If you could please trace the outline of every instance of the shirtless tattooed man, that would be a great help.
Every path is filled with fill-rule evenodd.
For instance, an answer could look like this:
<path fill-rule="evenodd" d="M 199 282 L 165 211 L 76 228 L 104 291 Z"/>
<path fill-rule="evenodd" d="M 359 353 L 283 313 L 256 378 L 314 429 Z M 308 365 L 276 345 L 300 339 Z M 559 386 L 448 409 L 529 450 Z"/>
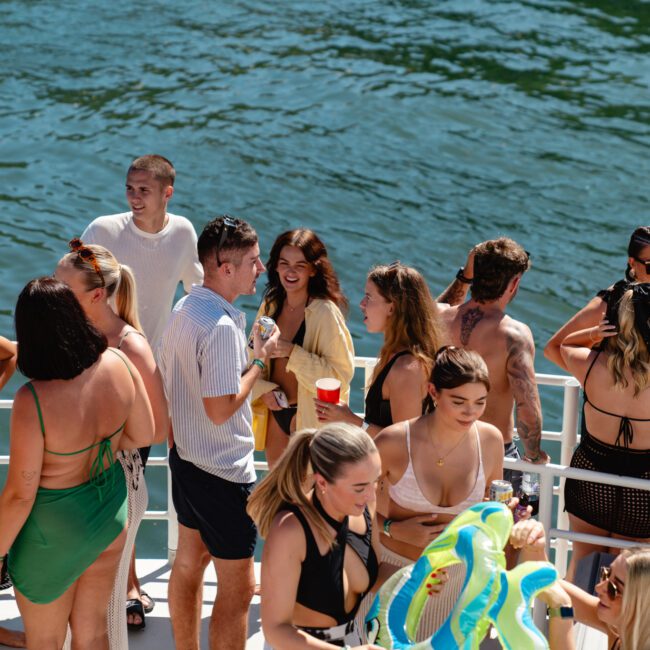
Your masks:
<path fill-rule="evenodd" d="M 486 411 L 481 419 L 496 426 L 503 433 L 505 456 L 518 458 L 519 454 L 513 439 L 515 420 L 518 434 L 524 447 L 525 459 L 533 463 L 547 463 L 551 458 L 540 448 L 542 427 L 541 405 L 535 377 L 534 364 L 535 348 L 532 334 L 528 326 L 505 314 L 507 306 L 515 297 L 522 276 L 529 267 L 529 256 L 523 248 L 511 239 L 503 237 L 478 244 L 470 253 L 465 267 L 461 267 L 454 281 L 437 300 L 441 305 L 441 316 L 447 327 L 453 345 L 477 351 L 487 363 L 491 385 Z M 516 490 L 520 481 L 520 473 L 505 469 L 504 478 L 511 481 Z M 471 295 L 470 299 L 463 303 L 469 288 Z"/>

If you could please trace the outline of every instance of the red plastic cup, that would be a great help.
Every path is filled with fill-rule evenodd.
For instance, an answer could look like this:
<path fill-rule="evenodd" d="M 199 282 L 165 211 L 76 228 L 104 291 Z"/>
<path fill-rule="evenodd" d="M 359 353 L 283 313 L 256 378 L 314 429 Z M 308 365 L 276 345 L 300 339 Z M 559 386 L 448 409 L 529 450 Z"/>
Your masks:
<path fill-rule="evenodd" d="M 340 391 L 341 383 L 338 379 L 332 378 L 322 378 L 316 381 L 317 396 L 319 400 L 334 404 L 338 404 L 340 400 Z"/>

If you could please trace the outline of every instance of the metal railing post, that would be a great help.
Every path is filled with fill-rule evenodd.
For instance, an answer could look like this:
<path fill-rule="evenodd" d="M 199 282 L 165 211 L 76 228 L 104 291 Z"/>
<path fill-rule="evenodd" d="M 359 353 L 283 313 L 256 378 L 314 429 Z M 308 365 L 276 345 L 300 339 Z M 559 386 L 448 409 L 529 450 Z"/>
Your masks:
<path fill-rule="evenodd" d="M 573 378 L 568 378 L 564 385 L 563 417 L 562 424 L 561 453 L 560 464 L 566 466 L 570 463 L 577 440 L 580 393 L 580 383 Z M 567 573 L 569 542 L 566 538 L 558 538 L 556 548 L 555 565 L 562 577 Z M 558 505 L 558 528 L 568 529 L 569 525 L 568 516 L 564 509 L 564 492 L 565 478 L 560 478 Z"/>

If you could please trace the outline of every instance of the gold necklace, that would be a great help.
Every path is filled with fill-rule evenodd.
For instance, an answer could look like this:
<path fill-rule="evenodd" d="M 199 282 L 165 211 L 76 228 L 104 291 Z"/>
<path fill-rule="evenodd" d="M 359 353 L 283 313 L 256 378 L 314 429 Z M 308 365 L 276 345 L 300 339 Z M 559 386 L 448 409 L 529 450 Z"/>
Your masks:
<path fill-rule="evenodd" d="M 291 313 L 292 313 L 299 309 L 305 309 L 309 302 L 310 298 L 308 297 L 306 301 L 303 305 L 298 305 L 295 307 L 293 307 L 287 303 L 289 302 L 285 300 L 284 306 L 286 306 Z"/>
<path fill-rule="evenodd" d="M 447 457 L 466 439 L 469 433 L 469 428 L 461 438 L 447 453 L 442 456 L 439 456 L 435 464 L 440 467 L 444 466 L 444 462 Z M 434 442 L 430 430 L 429 433 L 429 437 L 437 455 L 438 451 L 437 445 Z"/>

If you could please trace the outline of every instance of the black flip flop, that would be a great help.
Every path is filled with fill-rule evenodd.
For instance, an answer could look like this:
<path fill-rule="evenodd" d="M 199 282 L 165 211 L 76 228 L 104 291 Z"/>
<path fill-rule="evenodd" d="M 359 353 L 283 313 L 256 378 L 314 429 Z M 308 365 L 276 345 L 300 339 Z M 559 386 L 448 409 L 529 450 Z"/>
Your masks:
<path fill-rule="evenodd" d="M 141 589 L 140 595 L 142 600 L 143 597 L 149 600 L 151 604 L 149 606 L 145 605 L 144 601 L 142 601 L 143 606 L 145 614 L 148 614 L 152 612 L 155 606 L 155 601 L 148 593 Z"/>
<path fill-rule="evenodd" d="M 128 599 L 126 602 L 126 610 L 127 616 L 132 615 L 136 615 L 140 617 L 141 621 L 140 623 L 126 623 L 129 630 L 141 630 L 145 628 L 145 613 L 142 602 L 136 599 Z"/>

